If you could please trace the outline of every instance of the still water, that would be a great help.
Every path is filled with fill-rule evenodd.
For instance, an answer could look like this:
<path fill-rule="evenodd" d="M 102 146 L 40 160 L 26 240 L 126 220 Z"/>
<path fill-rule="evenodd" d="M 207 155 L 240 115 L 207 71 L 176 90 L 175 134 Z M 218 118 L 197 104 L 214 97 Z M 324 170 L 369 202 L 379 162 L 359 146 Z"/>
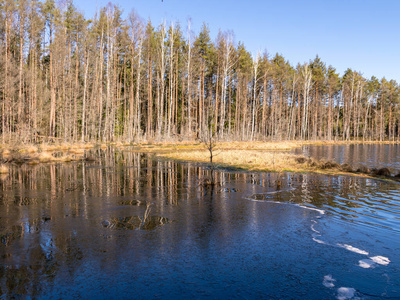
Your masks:
<path fill-rule="evenodd" d="M 329 176 L 288 173 L 254 173 L 217 170 L 216 177 L 220 185 L 206 188 L 200 184 L 211 173 L 206 166 L 194 163 L 182 163 L 154 159 L 146 154 L 109 150 L 96 152 L 99 161 L 81 163 L 14 166 L 9 175 L 0 178 L 0 298 L 55 298 L 74 299 L 78 298 L 119 299 L 233 298 L 292 299 L 400 299 L 400 184 L 349 176 Z"/>
<path fill-rule="evenodd" d="M 295 149 L 294 153 L 321 160 L 322 159 L 335 162 L 341 164 L 346 163 L 355 168 L 362 166 L 370 168 L 389 168 L 394 175 L 400 173 L 400 144 L 350 144 L 348 145 L 306 145 L 301 148 Z"/>

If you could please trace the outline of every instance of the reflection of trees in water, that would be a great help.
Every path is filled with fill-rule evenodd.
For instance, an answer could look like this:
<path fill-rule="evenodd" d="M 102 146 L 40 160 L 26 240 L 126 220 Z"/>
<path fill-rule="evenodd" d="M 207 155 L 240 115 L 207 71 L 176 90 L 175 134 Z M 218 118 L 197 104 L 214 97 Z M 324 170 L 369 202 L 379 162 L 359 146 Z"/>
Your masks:
<path fill-rule="evenodd" d="M 251 179 L 252 183 L 263 186 L 266 189 L 261 193 L 254 193 L 251 198 L 258 200 L 264 200 L 282 202 L 291 202 L 299 204 L 309 204 L 316 207 L 325 208 L 340 208 L 343 214 L 347 212 L 353 212 L 353 208 L 367 208 L 373 202 L 386 203 L 388 200 L 377 195 L 377 191 L 384 193 L 391 190 L 394 187 L 389 183 L 376 180 L 349 176 L 327 176 L 312 174 L 305 174 L 287 173 L 283 174 L 275 173 L 265 174 L 260 176 L 261 179 Z"/>
<path fill-rule="evenodd" d="M 84 255 L 78 240 L 67 231 L 54 229 L 51 233 L 46 227 L 53 221 L 47 218 L 26 221 L 20 224 L 12 226 L 10 231 L 5 234 L 1 234 L 2 240 L 2 244 L 0 247 L 0 258 L 3 262 L 0 268 L 0 287 L 2 294 L 6 294 L 10 296 L 29 295 L 33 297 L 41 295 L 44 286 L 53 282 L 62 265 L 71 275 L 76 272 Z"/>
<path fill-rule="evenodd" d="M 87 162 L 63 164 L 24 165 L 12 168 L 8 177 L 0 181 L 0 258 L 3 263 L 0 269 L 0 290 L 2 294 L 15 295 L 40 295 L 41 287 L 52 282 L 56 276 L 66 269 L 71 276 L 78 271 L 89 252 L 95 252 L 94 248 L 100 248 L 117 256 L 124 244 L 122 239 L 112 238 L 108 239 L 103 236 L 125 235 L 124 231 L 113 231 L 112 229 L 134 229 L 153 230 L 176 219 L 187 230 L 170 237 L 166 226 L 156 234 L 159 238 L 175 245 L 183 242 L 188 234 L 197 234 L 207 238 L 198 240 L 206 247 L 211 238 L 209 228 L 213 224 L 223 227 L 223 234 L 228 236 L 235 220 L 244 224 L 259 216 L 244 198 L 262 192 L 272 192 L 264 199 L 285 202 L 306 203 L 318 207 L 339 207 L 344 213 L 351 208 L 368 205 L 368 198 L 391 188 L 388 184 L 379 181 L 345 176 L 321 176 L 309 174 L 280 173 L 229 173 L 215 169 L 216 180 L 223 185 L 212 190 L 200 185 L 204 178 L 210 177 L 210 170 L 198 163 L 179 163 L 163 160 L 152 160 L 149 155 L 131 152 L 116 152 L 111 149 L 96 150 L 93 155 L 99 157 L 98 162 Z M 135 232 L 125 232 L 131 237 L 140 238 Z M 231 202 L 237 192 L 242 193 Z"/>
<path fill-rule="evenodd" d="M 71 216 L 91 215 L 93 211 L 88 203 L 88 199 L 95 197 L 101 198 L 99 205 L 111 204 L 128 205 L 140 205 L 147 202 L 154 202 L 157 207 L 168 205 L 177 205 L 182 196 L 188 188 L 194 188 L 198 191 L 197 198 L 201 198 L 203 193 L 198 185 L 205 178 L 210 177 L 210 170 L 194 163 L 180 164 L 170 161 L 148 159 L 150 155 L 131 152 L 117 152 L 110 148 L 105 150 L 94 150 L 94 155 L 100 158 L 97 162 L 87 162 L 55 165 L 55 164 L 31 166 L 24 165 L 18 168 L 12 168 L 10 177 L 0 182 L 0 203 L 6 214 L 14 206 L 30 206 L 30 218 L 34 217 L 39 218 L 41 210 L 36 208 L 46 209 L 51 216 L 55 213 Z M 341 199 L 343 204 L 350 206 L 359 204 L 352 199 L 360 200 L 366 189 L 373 192 L 376 187 L 369 188 L 365 186 L 365 180 L 352 177 L 321 176 L 302 174 L 295 174 L 285 175 L 281 174 L 227 173 L 216 170 L 217 181 L 223 183 L 230 183 L 234 180 L 251 183 L 248 189 L 251 193 L 252 186 L 261 185 L 271 191 L 275 189 L 285 190 L 296 184 L 295 198 L 299 201 L 311 203 L 317 205 L 325 203 L 335 205 L 338 195 Z M 55 205 L 60 200 L 64 201 L 64 206 Z M 21 211 L 16 210 L 16 218 L 21 217 Z"/>
<path fill-rule="evenodd" d="M 70 274 L 74 274 L 79 266 L 79 261 L 83 258 L 83 253 L 74 239 L 70 237 L 59 237 L 53 242 L 59 246 L 51 245 L 51 252 L 48 247 L 39 242 L 31 244 L 26 252 L 10 253 L 2 254 L 3 261 L 7 262 L 7 258 L 11 259 L 15 256 L 18 256 L 18 263 L 9 264 L 0 266 L 0 290 L 3 295 L 8 295 L 11 297 L 29 295 L 33 297 L 41 296 L 45 286 L 54 282 L 57 274 L 60 270 L 60 266 L 65 266 Z"/>

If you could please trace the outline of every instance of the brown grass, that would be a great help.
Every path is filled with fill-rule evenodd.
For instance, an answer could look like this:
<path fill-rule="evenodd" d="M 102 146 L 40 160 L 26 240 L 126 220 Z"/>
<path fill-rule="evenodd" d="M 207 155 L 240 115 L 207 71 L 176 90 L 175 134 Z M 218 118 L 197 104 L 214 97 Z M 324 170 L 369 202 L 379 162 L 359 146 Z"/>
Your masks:
<path fill-rule="evenodd" d="M 9 173 L 9 169 L 6 165 L 2 164 L 0 166 L 0 174 L 7 174 Z"/>
<path fill-rule="evenodd" d="M 0 145 L 1 159 L 5 162 L 28 163 L 26 164 L 34 165 L 39 163 L 58 162 L 65 162 L 76 161 L 84 159 L 85 150 L 95 147 L 95 145 L 90 143 L 84 143 L 70 144 L 66 143 L 52 144 L 44 144 L 34 145 L 30 144 L 22 145 Z M 60 155 L 53 155 L 57 152 L 62 154 Z"/>
<path fill-rule="evenodd" d="M 299 142 L 218 142 L 215 148 L 217 150 L 252 150 L 275 151 L 282 151 L 291 150 L 295 148 L 301 147 L 303 144 Z M 205 147 L 204 143 L 196 142 L 163 142 L 165 143 L 139 144 L 133 145 L 133 150 L 140 152 L 140 151 L 149 152 L 164 153 L 178 151 L 202 151 Z"/>
<path fill-rule="evenodd" d="M 395 144 L 395 141 L 372 142 L 368 141 L 365 142 L 361 141 L 329 141 L 318 140 L 314 141 L 264 141 L 246 141 L 224 142 L 218 142 L 216 148 L 220 150 L 252 150 L 275 151 L 288 151 L 307 145 L 335 145 L 358 144 Z M 140 143 L 132 145 L 125 144 L 125 146 L 133 146 L 133 151 L 153 152 L 164 153 L 173 151 L 196 150 L 202 151 L 205 147 L 203 143 L 197 142 L 192 142 L 185 141 L 181 142 L 169 142 L 147 143 Z"/>
<path fill-rule="evenodd" d="M 306 145 L 325 145 L 358 144 L 365 143 L 361 141 L 286 141 L 275 142 L 273 141 L 266 142 L 254 141 L 250 142 L 242 141 L 234 142 L 218 142 L 214 152 L 214 160 L 215 164 L 225 167 L 234 167 L 248 170 L 271 171 L 285 171 L 330 173 L 341 174 L 347 174 L 350 172 L 343 167 L 332 165 L 328 162 L 319 162 L 311 161 L 306 159 L 302 162 L 297 161 L 298 156 L 285 152 Z M 25 162 L 29 164 L 35 164 L 43 162 L 64 162 L 75 161 L 84 159 L 84 155 L 86 149 L 97 147 L 104 149 L 111 145 L 117 148 L 122 148 L 129 145 L 129 151 L 142 152 L 149 152 L 156 153 L 160 156 L 181 160 L 187 160 L 205 162 L 209 162 L 209 154 L 204 145 L 199 142 L 188 141 L 174 142 L 142 143 L 133 144 L 117 142 L 109 144 L 75 143 L 76 144 L 64 143 L 32 145 L 31 144 L 14 146 L 0 145 L 0 151 L 4 162 L 13 161 Z M 381 144 L 396 143 L 387 141 L 385 142 L 364 142 L 367 144 Z M 61 157 L 55 157 L 54 152 L 62 152 Z"/>
<path fill-rule="evenodd" d="M 213 160 L 216 167 L 241 169 L 245 170 L 254 171 L 279 172 L 287 171 L 298 172 L 311 172 L 323 174 L 350 175 L 364 177 L 376 177 L 371 173 L 356 172 L 345 165 L 339 165 L 333 162 L 317 161 L 310 159 L 306 159 L 305 157 L 288 153 L 282 152 L 258 150 L 217 150 L 214 155 Z M 178 151 L 166 153 L 159 153 L 158 156 L 177 160 L 190 161 L 209 163 L 209 152 L 205 150 L 198 150 L 194 151 Z"/>
<path fill-rule="evenodd" d="M 256 150 L 217 150 L 214 154 L 213 160 L 216 166 L 227 167 L 256 171 L 275 171 L 273 172 L 290 171 L 302 172 L 309 171 L 317 171 L 318 169 L 316 165 L 312 166 L 310 163 L 300 164 L 296 161 L 297 155 L 281 152 L 271 152 Z M 209 162 L 209 152 L 205 150 L 198 150 L 194 151 L 179 151 L 159 154 L 159 156 L 179 160 L 205 162 L 205 163 Z"/>
<path fill-rule="evenodd" d="M 356 176 L 369 177 L 376 177 L 370 172 L 357 172 L 345 165 L 339 165 L 333 162 L 317 161 L 285 152 L 305 145 L 330 145 L 353 144 L 390 144 L 395 142 L 385 142 L 339 141 L 284 141 L 280 142 L 218 142 L 214 152 L 213 162 L 218 167 L 236 168 L 253 171 L 270 171 L 279 172 L 283 171 L 304 172 L 312 172 L 326 174 L 351 174 Z M 143 144 L 138 144 L 133 146 L 133 151 L 142 152 L 149 152 L 156 153 L 158 156 L 173 159 L 187 161 L 195 161 L 209 163 L 209 153 L 206 149 L 205 145 L 201 143 L 181 142 L 163 142 L 165 143 Z"/>
<path fill-rule="evenodd" d="M 52 156 L 51 152 L 41 152 L 37 154 L 35 158 L 36 158 L 41 162 L 49 162 L 54 160 L 55 158 L 56 157 Z"/>

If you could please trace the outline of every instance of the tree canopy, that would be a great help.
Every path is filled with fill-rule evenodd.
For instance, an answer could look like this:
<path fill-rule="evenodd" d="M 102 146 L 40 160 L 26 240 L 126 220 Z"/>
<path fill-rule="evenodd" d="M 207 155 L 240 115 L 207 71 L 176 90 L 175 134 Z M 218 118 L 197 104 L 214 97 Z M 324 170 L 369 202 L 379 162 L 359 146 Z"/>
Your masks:
<path fill-rule="evenodd" d="M 393 80 L 363 77 L 359 71 L 348 69 L 341 77 L 333 66 L 328 65 L 318 56 L 294 67 L 280 54 L 270 55 L 266 52 L 252 55 L 241 42 L 235 43 L 231 32 L 220 32 L 214 41 L 205 22 L 198 34 L 178 23 L 164 23 L 154 26 L 150 20 L 145 21 L 134 11 L 124 20 L 121 8 L 110 3 L 89 20 L 76 9 L 72 1 L 63 2 L 30 0 L 9 1 L 1 0 L 0 5 L 0 135 L 2 142 L 22 141 L 27 142 L 51 140 L 76 141 L 124 141 L 176 139 L 196 139 L 211 127 L 218 138 L 231 140 L 326 139 L 400 140 L 399 84 Z"/>

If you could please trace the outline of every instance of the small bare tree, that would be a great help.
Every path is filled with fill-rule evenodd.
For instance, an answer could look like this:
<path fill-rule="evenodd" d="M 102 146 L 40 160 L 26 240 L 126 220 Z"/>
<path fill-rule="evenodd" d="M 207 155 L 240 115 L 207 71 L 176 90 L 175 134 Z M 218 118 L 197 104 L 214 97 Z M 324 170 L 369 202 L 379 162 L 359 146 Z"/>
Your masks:
<path fill-rule="evenodd" d="M 214 124 L 213 119 L 214 119 L 212 113 L 210 114 L 208 118 L 208 125 L 206 129 L 205 127 L 202 133 L 201 131 L 200 142 L 203 143 L 206 148 L 209 152 L 210 157 L 211 177 L 210 181 L 204 182 L 202 183 L 205 185 L 210 185 L 214 186 L 216 184 L 215 181 L 214 171 L 213 158 L 215 156 L 214 152 L 216 148 L 217 144 L 215 132 L 215 128 L 214 130 L 213 125 Z M 214 110 L 210 109 L 208 110 L 211 112 Z"/>

